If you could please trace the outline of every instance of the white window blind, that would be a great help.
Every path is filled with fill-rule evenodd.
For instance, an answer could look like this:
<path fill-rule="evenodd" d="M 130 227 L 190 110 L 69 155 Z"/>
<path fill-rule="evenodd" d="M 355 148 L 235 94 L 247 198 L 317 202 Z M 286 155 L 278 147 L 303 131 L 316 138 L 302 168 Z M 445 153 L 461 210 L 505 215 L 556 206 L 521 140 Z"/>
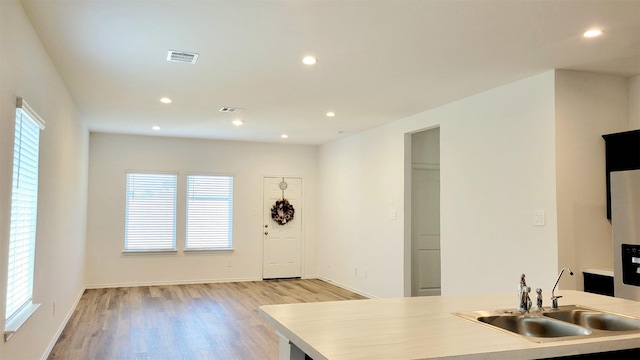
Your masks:
<path fill-rule="evenodd" d="M 126 173 L 126 209 L 125 232 L 125 251 L 158 251 L 175 250 L 176 209 L 177 174 L 134 173 Z"/>
<path fill-rule="evenodd" d="M 186 249 L 232 249 L 233 190 L 233 176 L 187 175 L 187 191 Z"/>
<path fill-rule="evenodd" d="M 24 322 L 30 314 L 24 314 L 32 307 L 37 215 L 38 189 L 39 139 L 40 130 L 44 129 L 44 121 L 19 97 L 17 103 L 14 139 L 13 177 L 12 186 L 10 232 L 8 259 L 8 270 L 6 300 L 5 339 L 22 323 L 15 325 L 16 319 L 21 318 Z"/>

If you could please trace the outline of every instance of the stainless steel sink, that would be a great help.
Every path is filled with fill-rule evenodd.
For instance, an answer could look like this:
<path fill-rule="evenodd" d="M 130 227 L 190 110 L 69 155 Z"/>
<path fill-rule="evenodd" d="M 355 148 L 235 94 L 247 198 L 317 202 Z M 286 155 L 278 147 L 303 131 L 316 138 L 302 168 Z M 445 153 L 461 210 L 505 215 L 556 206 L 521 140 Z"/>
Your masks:
<path fill-rule="evenodd" d="M 640 332 L 640 320 L 625 316 L 574 305 L 560 306 L 558 310 L 554 310 L 543 312 L 543 316 L 578 325 L 585 328 L 605 331 L 620 332 Z"/>
<path fill-rule="evenodd" d="M 555 321 L 548 318 L 536 316 L 515 315 L 503 316 L 497 316 L 479 317 L 478 321 L 521 335 L 528 337 L 545 338 L 553 338 L 571 336 L 582 336 L 589 335 L 593 332 L 585 328 L 561 321 Z"/>
<path fill-rule="evenodd" d="M 640 333 L 640 319 L 575 305 L 562 306 L 557 310 L 551 310 L 539 312 L 534 311 L 522 314 L 515 310 L 505 310 L 457 312 L 452 314 L 482 325 L 512 334 L 528 340 L 542 343 L 598 337 Z"/>

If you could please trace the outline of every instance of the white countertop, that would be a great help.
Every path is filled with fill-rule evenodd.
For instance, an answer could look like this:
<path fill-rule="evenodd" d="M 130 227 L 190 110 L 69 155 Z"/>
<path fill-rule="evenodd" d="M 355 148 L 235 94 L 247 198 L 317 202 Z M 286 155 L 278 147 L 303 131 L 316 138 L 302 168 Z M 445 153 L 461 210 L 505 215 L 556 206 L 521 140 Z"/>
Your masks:
<path fill-rule="evenodd" d="M 504 294 L 494 294 L 358 300 L 261 306 L 260 313 L 276 330 L 315 360 L 366 359 L 433 359 L 453 357 L 471 359 L 488 359 L 541 358 L 640 348 L 640 334 L 622 335 L 545 343 L 537 343 L 452 315 L 453 312 L 515 308 L 517 304 L 516 293 Z M 580 305 L 640 318 L 640 302 L 569 290 L 555 292 L 564 297 L 559 300 L 560 305 Z"/>

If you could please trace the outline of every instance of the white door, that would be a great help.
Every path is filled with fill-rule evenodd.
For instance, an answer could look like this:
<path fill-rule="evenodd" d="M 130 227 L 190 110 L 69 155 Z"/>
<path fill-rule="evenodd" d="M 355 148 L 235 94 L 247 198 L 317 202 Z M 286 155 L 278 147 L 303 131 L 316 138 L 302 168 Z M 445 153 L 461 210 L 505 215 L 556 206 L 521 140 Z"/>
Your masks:
<path fill-rule="evenodd" d="M 439 165 L 413 166 L 412 173 L 412 291 L 412 296 L 440 295 L 441 287 L 440 244 L 440 192 Z"/>
<path fill-rule="evenodd" d="M 286 178 L 264 177 L 264 219 L 263 234 L 264 240 L 263 251 L 263 279 L 288 278 L 301 277 L 302 207 L 302 178 Z M 294 214 L 292 219 L 283 224 L 276 222 L 272 217 L 272 208 L 277 201 L 284 198 L 293 206 Z"/>

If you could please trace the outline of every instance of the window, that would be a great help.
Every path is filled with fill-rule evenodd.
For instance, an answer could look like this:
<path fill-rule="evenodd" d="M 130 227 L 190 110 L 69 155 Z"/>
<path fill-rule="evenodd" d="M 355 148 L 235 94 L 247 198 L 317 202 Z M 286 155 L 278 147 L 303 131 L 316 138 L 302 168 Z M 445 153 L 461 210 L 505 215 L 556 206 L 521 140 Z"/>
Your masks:
<path fill-rule="evenodd" d="M 44 122 L 22 99 L 18 97 L 15 122 L 13 170 L 11 201 L 10 236 L 9 242 L 6 305 L 5 330 L 5 341 L 33 314 L 39 305 L 32 302 L 33 293 L 38 193 L 39 135 L 44 126 Z"/>
<path fill-rule="evenodd" d="M 186 249 L 194 250 L 203 249 L 232 249 L 233 190 L 233 176 L 228 176 L 187 175 L 186 234 Z"/>
<path fill-rule="evenodd" d="M 137 173 L 126 173 L 126 209 L 125 232 L 125 251 L 172 251 L 176 249 L 175 233 L 176 221 L 176 200 L 177 174 Z"/>

